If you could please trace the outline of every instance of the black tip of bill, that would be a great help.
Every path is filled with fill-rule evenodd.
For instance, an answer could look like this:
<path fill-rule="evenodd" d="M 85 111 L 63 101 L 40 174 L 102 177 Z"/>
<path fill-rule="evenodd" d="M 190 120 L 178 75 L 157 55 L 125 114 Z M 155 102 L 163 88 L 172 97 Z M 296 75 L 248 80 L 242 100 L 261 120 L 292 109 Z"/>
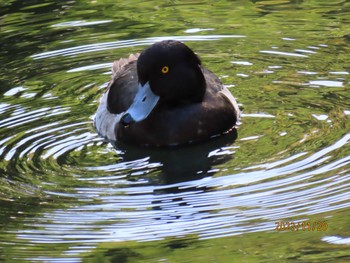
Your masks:
<path fill-rule="evenodd" d="M 135 122 L 135 121 L 129 113 L 127 113 L 122 116 L 120 121 L 123 126 L 125 127 Z"/>

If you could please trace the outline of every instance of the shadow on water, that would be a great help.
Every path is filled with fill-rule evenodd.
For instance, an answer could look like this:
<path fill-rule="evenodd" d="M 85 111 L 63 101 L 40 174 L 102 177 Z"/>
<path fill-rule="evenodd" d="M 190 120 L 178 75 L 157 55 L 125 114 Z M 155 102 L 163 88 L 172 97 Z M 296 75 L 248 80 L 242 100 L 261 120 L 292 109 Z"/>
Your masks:
<path fill-rule="evenodd" d="M 127 145 L 122 143 L 118 143 L 114 145 L 117 149 L 122 151 L 123 153 L 122 157 L 124 162 L 147 158 L 150 163 L 158 163 L 161 167 L 157 169 L 161 172 L 160 173 L 152 184 L 164 185 L 177 183 L 196 179 L 200 179 L 212 174 L 213 166 L 225 163 L 233 158 L 235 146 L 233 145 L 237 137 L 237 130 L 235 129 L 227 134 L 212 139 L 203 143 L 193 144 L 181 147 L 157 149 L 143 148 Z"/>
<path fill-rule="evenodd" d="M 194 185 L 194 186 L 179 187 L 179 183 L 202 179 L 213 174 L 216 170 L 214 166 L 226 163 L 234 158 L 235 148 L 234 143 L 237 138 L 237 130 L 235 129 L 229 133 L 198 144 L 193 144 L 181 147 L 157 149 L 143 148 L 118 143 L 115 147 L 124 152 L 122 161 L 127 162 L 147 158 L 149 163 L 154 163 L 159 164 L 157 175 L 149 183 L 154 186 L 161 185 L 165 186 L 154 190 L 153 195 L 160 197 L 154 199 L 151 204 L 152 210 L 164 210 L 164 213 L 156 214 L 154 219 L 163 221 L 180 219 L 183 215 L 177 213 L 173 214 L 167 211 L 170 203 L 177 204 L 174 206 L 189 206 L 184 197 L 189 193 L 210 191 L 212 187 Z M 172 193 L 175 197 L 165 197 Z"/>

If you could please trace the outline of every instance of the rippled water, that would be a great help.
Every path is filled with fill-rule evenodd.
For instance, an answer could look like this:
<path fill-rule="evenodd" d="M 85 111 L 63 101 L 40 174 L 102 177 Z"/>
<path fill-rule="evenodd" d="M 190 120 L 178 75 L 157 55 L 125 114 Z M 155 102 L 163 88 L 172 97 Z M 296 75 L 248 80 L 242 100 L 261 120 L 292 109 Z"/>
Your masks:
<path fill-rule="evenodd" d="M 311 1 L 265 1 L 173 2 L 71 1 L 53 2 L 34 1 L 0 1 L 1 12 L 0 125 L 0 261 L 65 262 L 135 262 L 204 262 L 209 252 L 213 262 L 229 262 L 233 260 L 255 262 L 297 261 L 302 262 L 350 261 L 350 131 L 349 25 L 350 5 L 345 1 L 315 3 Z M 110 68 L 113 60 L 141 50 L 156 41 L 169 38 L 183 41 L 196 51 L 205 65 L 217 74 L 238 100 L 243 111 L 242 122 L 236 133 L 201 144 L 175 149 L 142 149 L 122 144 L 112 145 L 104 141 L 94 131 L 92 119 L 110 76 Z M 329 228 L 324 231 L 276 231 L 276 222 L 327 222 Z M 131 246 L 132 241 L 144 241 Z"/>

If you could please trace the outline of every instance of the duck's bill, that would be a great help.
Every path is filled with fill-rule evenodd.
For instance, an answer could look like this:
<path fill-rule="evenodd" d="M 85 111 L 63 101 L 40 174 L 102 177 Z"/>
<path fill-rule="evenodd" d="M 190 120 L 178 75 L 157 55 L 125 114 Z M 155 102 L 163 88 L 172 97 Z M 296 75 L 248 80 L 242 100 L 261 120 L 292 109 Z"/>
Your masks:
<path fill-rule="evenodd" d="M 132 123 L 141 121 L 147 118 L 154 108 L 159 100 L 159 96 L 153 93 L 153 92 L 150 87 L 149 82 L 148 82 L 144 84 L 146 85 L 141 86 L 141 84 L 139 84 L 137 93 L 132 104 L 129 108 L 124 114 L 121 118 L 120 122 L 125 126 L 129 125 Z"/>

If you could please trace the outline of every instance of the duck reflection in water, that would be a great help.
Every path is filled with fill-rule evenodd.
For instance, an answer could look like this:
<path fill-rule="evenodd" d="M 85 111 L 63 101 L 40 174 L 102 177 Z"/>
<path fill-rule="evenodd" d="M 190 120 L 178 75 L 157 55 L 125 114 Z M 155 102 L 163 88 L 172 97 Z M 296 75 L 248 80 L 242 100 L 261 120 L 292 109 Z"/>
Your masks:
<path fill-rule="evenodd" d="M 208 141 L 184 147 L 155 149 L 143 148 L 133 146 L 123 143 L 118 143 L 114 146 L 123 153 L 121 156 L 124 162 L 131 162 L 137 160 L 147 160 L 144 166 L 154 167 L 156 168 L 149 168 L 147 173 L 141 173 L 135 176 L 130 173 L 127 179 L 131 181 L 138 180 L 144 180 L 146 185 L 151 185 L 155 186 L 154 194 L 154 199 L 152 202 L 152 209 L 163 211 L 156 214 L 154 219 L 159 220 L 174 220 L 180 218 L 182 213 L 175 211 L 177 206 L 192 206 L 183 198 L 189 193 L 194 193 L 212 191 L 213 187 L 205 185 L 205 183 L 198 185 L 197 183 L 191 184 L 191 180 L 199 180 L 206 177 L 214 175 L 217 167 L 223 166 L 234 158 L 236 148 L 233 144 L 237 136 L 237 132 L 235 131 L 223 136 L 219 136 Z M 171 211 L 167 208 L 171 203 L 175 210 L 171 209 Z M 147 170 L 146 167 L 141 170 Z"/>
<path fill-rule="evenodd" d="M 222 165 L 231 160 L 234 156 L 235 147 L 232 145 L 237 137 L 237 133 L 235 129 L 234 131 L 223 136 L 219 136 L 208 141 L 200 143 L 188 145 L 183 147 L 169 148 L 143 148 L 119 142 L 114 144 L 114 147 L 123 152 L 122 156 L 123 162 L 129 162 L 142 159 L 147 159 L 147 164 L 151 167 L 155 167 L 150 164 L 159 164 L 156 169 L 158 170 L 157 176 L 149 178 L 149 184 L 157 185 L 172 184 L 195 179 L 200 179 L 213 174 L 207 172 L 213 170 L 214 166 Z"/>

